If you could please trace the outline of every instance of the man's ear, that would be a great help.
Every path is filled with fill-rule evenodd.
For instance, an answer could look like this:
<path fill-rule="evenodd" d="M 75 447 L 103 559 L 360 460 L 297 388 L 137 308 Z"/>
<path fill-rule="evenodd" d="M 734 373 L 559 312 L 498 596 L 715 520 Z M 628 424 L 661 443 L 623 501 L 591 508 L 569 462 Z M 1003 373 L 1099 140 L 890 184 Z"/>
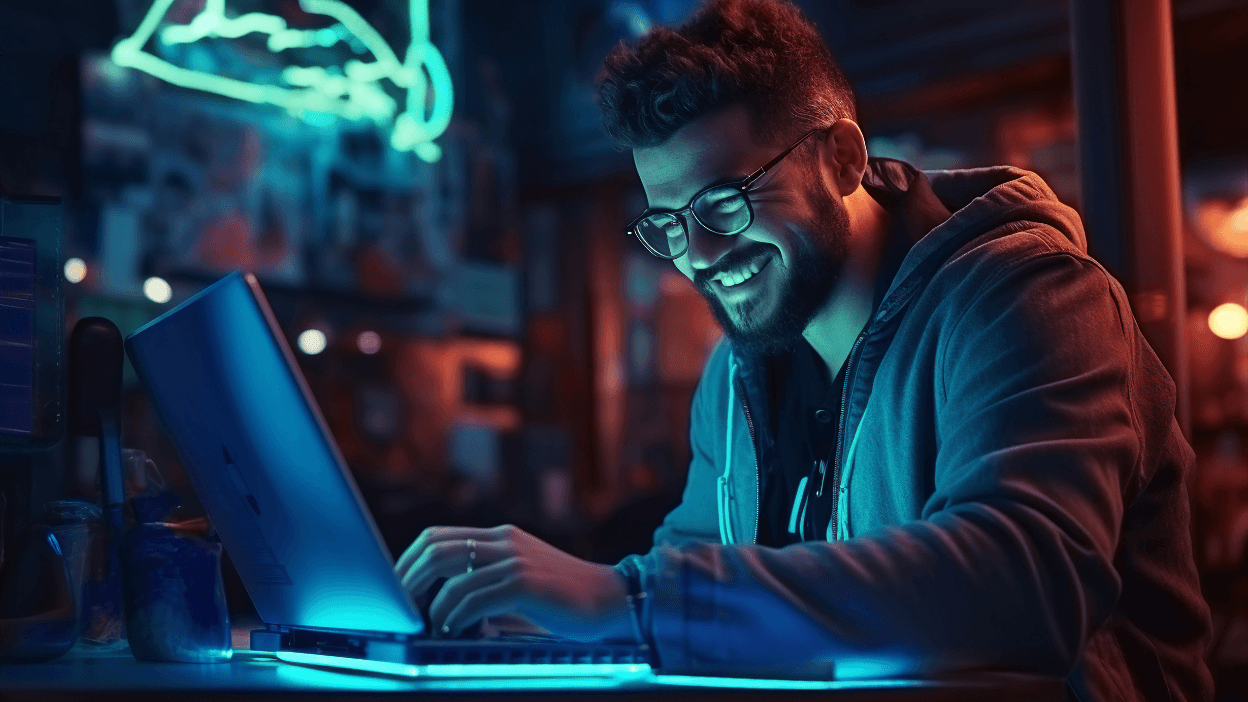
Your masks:
<path fill-rule="evenodd" d="M 824 166 L 833 186 L 841 197 L 847 197 L 859 188 L 867 167 L 867 150 L 864 136 L 858 125 L 852 120 L 845 118 L 837 121 L 831 126 L 821 149 Z"/>

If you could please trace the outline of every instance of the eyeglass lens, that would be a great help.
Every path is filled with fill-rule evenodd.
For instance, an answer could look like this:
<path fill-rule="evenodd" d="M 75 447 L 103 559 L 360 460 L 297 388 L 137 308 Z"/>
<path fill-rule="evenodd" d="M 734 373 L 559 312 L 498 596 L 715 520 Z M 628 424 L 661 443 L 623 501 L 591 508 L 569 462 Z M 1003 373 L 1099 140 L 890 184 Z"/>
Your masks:
<path fill-rule="evenodd" d="M 750 225 L 752 216 L 746 194 L 736 186 L 709 189 L 692 202 L 693 213 L 702 226 L 714 233 L 725 235 L 736 234 Z M 687 246 L 685 223 L 680 216 L 670 213 L 658 213 L 642 220 L 636 227 L 638 236 L 660 256 L 675 258 L 683 254 Z"/>
<path fill-rule="evenodd" d="M 686 247 L 685 225 L 677 215 L 671 214 L 657 214 L 642 220 L 636 227 L 637 234 L 647 246 L 660 256 L 674 258 L 683 254 Z"/>

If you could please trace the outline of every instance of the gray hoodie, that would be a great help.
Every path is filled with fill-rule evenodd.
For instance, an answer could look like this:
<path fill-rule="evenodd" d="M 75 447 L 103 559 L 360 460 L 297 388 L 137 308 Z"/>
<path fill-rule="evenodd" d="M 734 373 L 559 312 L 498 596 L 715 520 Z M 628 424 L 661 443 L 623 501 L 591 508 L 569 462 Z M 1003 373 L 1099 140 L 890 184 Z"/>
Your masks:
<path fill-rule="evenodd" d="M 885 256 L 876 309 L 846 362 L 845 400 L 828 480 L 840 493 L 827 538 L 778 549 L 756 545 L 761 467 L 777 460 L 766 359 L 740 358 L 722 343 L 706 366 L 691 408 L 692 460 L 682 501 L 656 532 L 654 549 L 621 565 L 639 571 L 645 598 L 641 618 L 665 670 L 817 677 L 925 676 L 970 669 L 1010 669 L 1064 676 L 1079 700 L 1208 700 L 1213 686 L 1202 657 L 1211 626 L 1192 557 L 1185 478 L 1194 458 L 1174 419 L 1175 385 L 1136 327 L 1124 290 L 1087 252 L 1081 221 L 1036 175 L 1012 167 L 921 173 L 897 161 L 873 160 L 867 183 L 896 193 L 892 215 L 925 235 L 913 241 L 894 235 Z"/>

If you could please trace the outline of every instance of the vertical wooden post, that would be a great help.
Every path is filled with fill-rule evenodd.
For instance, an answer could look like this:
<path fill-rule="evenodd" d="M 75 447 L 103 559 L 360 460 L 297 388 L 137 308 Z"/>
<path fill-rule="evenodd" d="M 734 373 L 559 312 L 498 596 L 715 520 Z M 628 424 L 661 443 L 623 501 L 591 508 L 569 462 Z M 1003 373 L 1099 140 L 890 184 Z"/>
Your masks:
<path fill-rule="evenodd" d="M 1142 331 L 1174 379 L 1177 390 L 1176 415 L 1185 434 L 1190 436 L 1190 408 L 1185 329 L 1186 307 L 1170 0 L 1070 0 L 1072 67 L 1079 132 L 1082 181 L 1082 208 L 1091 250 L 1118 277 L 1131 296 L 1132 306 Z"/>

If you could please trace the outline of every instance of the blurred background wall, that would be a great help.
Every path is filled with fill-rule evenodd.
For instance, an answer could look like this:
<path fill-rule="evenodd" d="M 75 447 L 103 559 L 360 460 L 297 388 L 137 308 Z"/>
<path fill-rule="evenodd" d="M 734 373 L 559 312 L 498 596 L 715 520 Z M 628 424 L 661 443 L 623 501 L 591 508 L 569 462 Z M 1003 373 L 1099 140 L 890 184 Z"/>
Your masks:
<path fill-rule="evenodd" d="M 427 30 L 450 69 L 455 107 L 435 160 L 392 148 L 384 124 L 249 102 L 177 86 L 114 62 L 109 51 L 142 24 L 151 0 L 0 0 L 0 195 L 59 195 L 66 199 L 67 324 L 89 315 L 107 316 L 127 333 L 232 269 L 256 271 L 390 548 L 397 553 L 427 525 L 513 522 L 581 556 L 607 561 L 648 548 L 651 531 L 678 499 L 688 461 L 688 406 L 705 359 L 720 333 L 688 281 L 621 234 L 623 225 L 646 205 L 628 153 L 612 149 L 599 124 L 592 80 L 609 48 L 658 24 L 679 24 L 695 6 L 694 0 L 429 0 Z M 1240 322 L 1248 294 L 1248 6 L 1240 0 L 1172 0 L 1182 203 L 1191 438 L 1199 461 L 1192 483 L 1196 551 L 1218 631 L 1211 659 L 1225 681 L 1248 669 L 1248 344 Z M 1067 3 L 1060 0 L 923 2 L 916 0 L 798 2 L 819 26 L 857 91 L 870 151 L 934 169 L 1010 164 L 1039 172 L 1067 204 L 1083 207 Z M 207 73 L 270 83 L 284 64 L 256 35 L 237 39 L 151 44 L 160 59 Z M 124 444 L 149 451 L 193 516 L 199 505 L 142 390 L 128 369 Z M 393 47 L 406 46 L 412 35 L 408 0 L 346 0 Z M 305 13 L 296 0 L 229 0 L 227 16 L 262 11 L 304 31 L 338 30 L 331 19 Z M 331 76 L 363 49 L 343 33 L 314 51 Z M 183 25 L 207 8 L 204 0 L 174 0 L 162 22 Z M 43 476 L 34 490 L 48 497 L 74 489 L 72 476 Z M 246 612 L 246 593 L 234 583 L 231 607 Z"/>

